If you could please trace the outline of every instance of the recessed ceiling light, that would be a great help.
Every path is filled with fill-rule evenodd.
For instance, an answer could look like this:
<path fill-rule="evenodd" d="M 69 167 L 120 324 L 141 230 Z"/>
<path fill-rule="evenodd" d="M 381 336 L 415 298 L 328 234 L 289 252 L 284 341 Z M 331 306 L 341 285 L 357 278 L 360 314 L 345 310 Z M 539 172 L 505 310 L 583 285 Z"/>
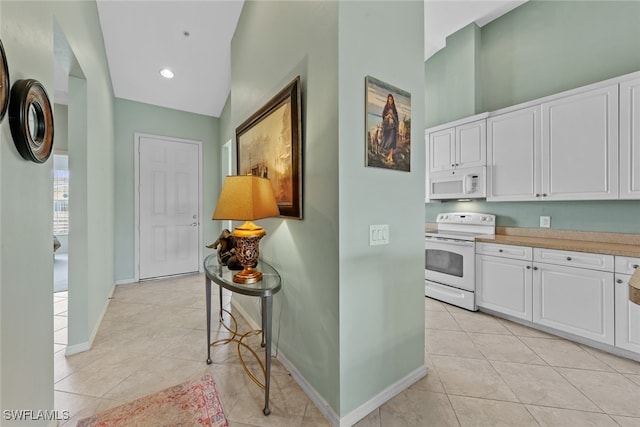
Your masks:
<path fill-rule="evenodd" d="M 168 79 L 172 79 L 174 76 L 175 75 L 173 71 L 168 68 L 162 68 L 161 70 L 160 68 L 160 73 L 164 78 Z"/>

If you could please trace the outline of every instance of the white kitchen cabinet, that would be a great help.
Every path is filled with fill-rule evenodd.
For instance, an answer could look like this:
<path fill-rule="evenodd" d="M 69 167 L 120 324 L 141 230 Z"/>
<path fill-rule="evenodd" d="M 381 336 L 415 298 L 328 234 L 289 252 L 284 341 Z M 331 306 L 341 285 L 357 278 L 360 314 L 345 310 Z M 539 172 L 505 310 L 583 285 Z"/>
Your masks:
<path fill-rule="evenodd" d="M 610 345 L 614 345 L 614 293 L 613 272 L 601 271 L 534 262 L 533 267 L 533 322 Z"/>
<path fill-rule="evenodd" d="M 618 199 L 618 83 L 609 83 L 574 90 L 526 104 L 526 108 L 495 113 L 487 119 L 487 201 L 576 200 Z"/>
<path fill-rule="evenodd" d="M 640 267 L 640 258 L 615 256 L 615 346 L 627 350 L 640 353 L 640 306 L 629 301 L 629 288 L 628 283 L 635 269 Z"/>
<path fill-rule="evenodd" d="M 640 76 L 632 80 L 621 82 L 620 87 L 620 161 L 619 165 L 620 169 L 620 199 L 640 199 Z"/>
<path fill-rule="evenodd" d="M 540 153 L 541 141 L 540 133 L 541 129 L 540 114 L 541 109 L 539 105 L 506 113 L 487 119 L 487 201 L 517 201 L 538 200 L 542 192 L 540 187 L 541 159 Z"/>
<path fill-rule="evenodd" d="M 575 200 L 614 199 L 618 198 L 618 84 L 612 84 L 607 86 L 578 93 L 542 103 L 542 195 L 545 200 Z"/>
<path fill-rule="evenodd" d="M 640 306 L 629 301 L 629 288 L 628 283 L 631 276 L 623 274 L 615 274 L 615 346 L 624 349 L 640 353 Z"/>
<path fill-rule="evenodd" d="M 433 132 L 429 132 L 428 143 L 428 148 L 429 172 L 435 172 L 451 170 L 458 168 L 462 168 L 486 165 L 486 119 L 481 119 L 438 130 Z"/>
<path fill-rule="evenodd" d="M 482 307 L 532 322 L 532 265 L 530 248 L 512 246 L 515 252 L 525 252 L 529 249 L 529 260 L 507 258 L 508 255 L 499 256 L 476 254 L 476 302 L 478 307 Z M 489 247 L 498 245 L 486 245 L 488 250 L 493 249 Z"/>

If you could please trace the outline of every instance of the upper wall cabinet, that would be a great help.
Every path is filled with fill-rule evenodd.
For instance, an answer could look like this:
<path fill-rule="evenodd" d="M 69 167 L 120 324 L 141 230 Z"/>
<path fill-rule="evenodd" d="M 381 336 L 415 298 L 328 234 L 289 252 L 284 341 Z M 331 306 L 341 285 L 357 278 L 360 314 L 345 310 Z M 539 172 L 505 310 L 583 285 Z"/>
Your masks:
<path fill-rule="evenodd" d="M 640 199 L 640 76 L 632 80 L 621 82 L 620 87 L 620 165 L 620 199 Z"/>
<path fill-rule="evenodd" d="M 616 84 L 564 97 L 542 104 L 542 168 L 543 198 L 550 200 L 579 200 L 614 199 L 618 198 L 618 85 Z"/>
<path fill-rule="evenodd" d="M 541 173 L 541 151 L 540 120 L 541 110 L 540 105 L 518 110 L 492 117 L 487 120 L 487 201 L 521 201 L 538 200 L 542 194 L 540 177 Z"/>
<path fill-rule="evenodd" d="M 428 172 L 435 172 L 452 170 L 458 168 L 480 166 L 486 165 L 486 114 L 480 115 L 427 130 L 428 140 Z"/>
<path fill-rule="evenodd" d="M 555 200 L 589 200 L 618 198 L 618 83 L 592 86 L 588 89 L 577 89 L 539 101 L 528 103 L 526 107 L 501 113 L 497 113 L 488 119 L 487 168 L 487 201 Z"/>

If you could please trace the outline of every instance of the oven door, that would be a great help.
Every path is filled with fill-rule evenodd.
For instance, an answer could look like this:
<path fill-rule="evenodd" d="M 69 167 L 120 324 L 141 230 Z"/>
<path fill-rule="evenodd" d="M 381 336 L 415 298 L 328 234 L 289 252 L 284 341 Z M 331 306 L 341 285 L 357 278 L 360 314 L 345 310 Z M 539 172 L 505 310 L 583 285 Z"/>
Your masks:
<path fill-rule="evenodd" d="M 475 288 L 475 242 L 426 236 L 425 239 L 425 280 L 442 284 L 473 292 Z"/>

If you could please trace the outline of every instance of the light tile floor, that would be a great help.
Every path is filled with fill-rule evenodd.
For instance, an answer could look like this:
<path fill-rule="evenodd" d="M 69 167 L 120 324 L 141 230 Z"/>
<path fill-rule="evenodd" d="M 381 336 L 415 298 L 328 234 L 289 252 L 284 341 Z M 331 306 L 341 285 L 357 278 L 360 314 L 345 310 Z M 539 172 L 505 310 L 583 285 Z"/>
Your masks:
<path fill-rule="evenodd" d="M 480 313 L 473 313 L 426 298 L 425 303 L 427 376 L 360 421 L 357 427 L 434 426 L 640 426 L 640 363 L 599 351 L 511 322 Z M 263 392 L 250 381 L 239 364 L 235 347 L 213 347 L 213 365 L 205 365 L 206 341 L 204 314 L 204 278 L 201 274 L 117 287 L 91 351 L 65 357 L 66 333 L 66 293 L 55 293 L 55 389 L 56 409 L 71 411 L 72 418 L 63 426 L 73 426 L 80 419 L 93 413 L 184 381 L 206 370 L 213 374 L 230 426 L 328 426 L 327 421 L 277 360 L 273 361 L 271 400 L 272 415 L 262 416 Z M 213 325 L 216 337 L 226 336 L 214 316 Z M 249 328 L 245 320 L 239 319 L 241 329 Z M 213 292 L 215 308 L 218 304 L 217 292 Z"/>

